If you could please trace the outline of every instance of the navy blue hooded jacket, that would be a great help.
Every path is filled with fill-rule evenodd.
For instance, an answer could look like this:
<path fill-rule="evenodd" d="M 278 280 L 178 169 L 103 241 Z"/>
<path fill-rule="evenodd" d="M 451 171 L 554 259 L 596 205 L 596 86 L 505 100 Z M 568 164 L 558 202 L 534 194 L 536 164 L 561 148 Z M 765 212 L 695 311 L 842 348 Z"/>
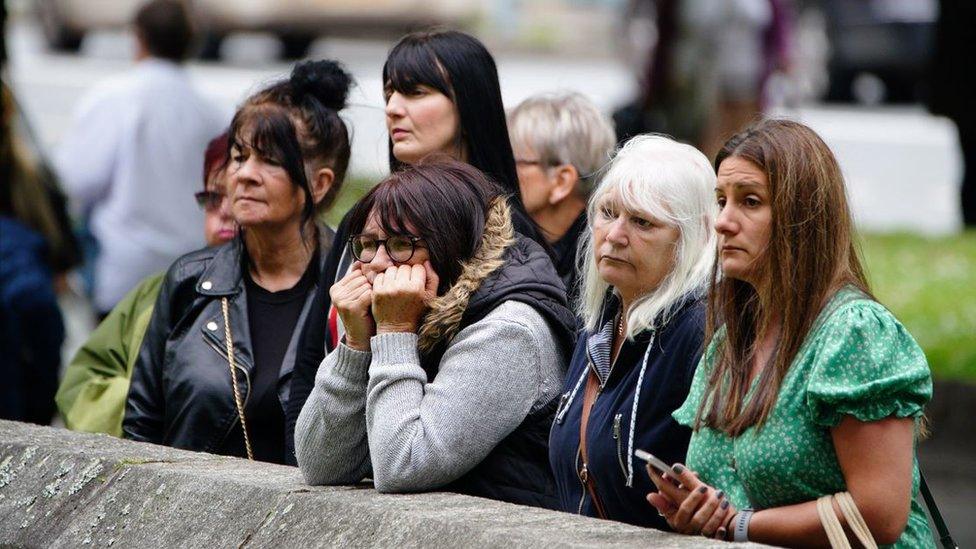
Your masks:
<path fill-rule="evenodd" d="M 660 529 L 668 529 L 667 523 L 645 499 L 648 493 L 657 490 L 646 473 L 644 462 L 632 455 L 634 450 L 643 448 L 670 464 L 684 461 L 691 433 L 689 428 L 680 425 L 670 416 L 685 400 L 703 349 L 705 307 L 700 299 L 686 299 L 662 328 L 641 333 L 624 343 L 615 362 L 610 365 L 609 356 L 619 301 L 612 297 L 608 302 L 597 333 L 581 331 L 567 375 L 560 406 L 550 432 L 549 451 L 561 506 L 564 511 L 598 517 L 595 505 L 577 473 L 583 461 L 579 458 L 580 423 L 588 368 L 598 373 L 602 388 L 593 404 L 587 430 L 588 470 L 595 481 L 597 495 L 609 519 Z"/>
<path fill-rule="evenodd" d="M 30 422 L 45 425 L 49 424 L 55 412 L 54 396 L 57 390 L 62 345 L 65 333 L 62 317 L 53 288 L 52 274 L 47 264 L 48 256 L 46 244 L 42 236 L 12 218 L 0 216 L 0 419 Z"/>

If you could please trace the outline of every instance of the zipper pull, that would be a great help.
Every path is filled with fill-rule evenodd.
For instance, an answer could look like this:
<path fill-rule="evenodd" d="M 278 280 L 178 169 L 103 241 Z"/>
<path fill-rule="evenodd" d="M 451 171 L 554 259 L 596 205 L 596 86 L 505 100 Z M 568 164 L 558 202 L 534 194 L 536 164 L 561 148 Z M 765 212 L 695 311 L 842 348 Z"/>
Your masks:
<path fill-rule="evenodd" d="M 583 483 L 587 483 L 588 481 L 588 471 L 587 466 L 584 462 L 584 464 L 580 470 L 579 473 L 580 478 Z"/>
<path fill-rule="evenodd" d="M 614 418 L 613 431 L 613 436 L 612 434 L 614 440 L 618 440 L 621 435 L 621 420 L 622 414 L 616 414 Z"/>

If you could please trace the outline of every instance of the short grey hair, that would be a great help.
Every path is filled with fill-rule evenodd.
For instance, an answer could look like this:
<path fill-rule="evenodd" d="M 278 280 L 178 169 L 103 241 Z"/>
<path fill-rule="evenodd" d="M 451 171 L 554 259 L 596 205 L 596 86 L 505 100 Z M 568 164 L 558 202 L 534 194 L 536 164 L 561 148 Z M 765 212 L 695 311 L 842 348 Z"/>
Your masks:
<path fill-rule="evenodd" d="M 596 175 L 607 162 L 616 144 L 616 138 L 612 122 L 588 99 L 577 92 L 560 92 L 535 95 L 525 100 L 508 113 L 509 131 L 513 149 L 529 147 L 538 155 L 543 168 L 566 164 L 574 165 L 580 176 L 580 189 L 586 196 L 593 190 Z"/>
<path fill-rule="evenodd" d="M 652 327 L 660 327 L 687 295 L 705 295 L 716 251 L 715 219 L 718 211 L 715 196 L 716 175 L 704 154 L 694 147 L 659 135 L 639 135 L 628 141 L 616 154 L 588 203 L 589 229 L 581 241 L 582 262 L 579 300 L 577 311 L 590 331 L 597 330 L 609 284 L 600 276 L 594 254 L 592 222 L 604 197 L 615 191 L 625 209 L 651 217 L 677 228 L 680 233 L 670 271 L 656 289 L 635 300 L 627 314 L 627 336 L 631 337 Z"/>

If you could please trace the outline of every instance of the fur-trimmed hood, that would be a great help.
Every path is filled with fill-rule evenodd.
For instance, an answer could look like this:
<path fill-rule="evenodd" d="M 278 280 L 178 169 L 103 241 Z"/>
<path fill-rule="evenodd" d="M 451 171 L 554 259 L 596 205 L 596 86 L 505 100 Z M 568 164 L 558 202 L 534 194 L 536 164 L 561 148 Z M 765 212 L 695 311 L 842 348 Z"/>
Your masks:
<path fill-rule="evenodd" d="M 536 309 L 546 320 L 556 336 L 563 356 L 570 356 L 575 340 L 576 320 L 568 305 L 565 289 L 549 256 L 539 244 L 515 232 L 512 225 L 510 209 L 505 199 L 499 197 L 491 205 L 481 243 L 474 257 L 465 262 L 458 280 L 441 296 L 434 300 L 421 325 L 418 345 L 424 356 L 424 365 L 429 375 L 435 373 L 440 358 L 451 340 L 461 329 L 482 319 L 504 301 L 513 300 L 525 303 Z"/>

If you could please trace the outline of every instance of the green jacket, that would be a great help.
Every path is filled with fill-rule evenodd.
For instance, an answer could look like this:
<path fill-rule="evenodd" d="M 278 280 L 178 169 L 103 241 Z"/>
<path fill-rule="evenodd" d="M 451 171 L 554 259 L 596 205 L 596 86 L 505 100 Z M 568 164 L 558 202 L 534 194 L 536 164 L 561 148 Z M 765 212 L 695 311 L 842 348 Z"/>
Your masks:
<path fill-rule="evenodd" d="M 122 436 L 121 426 L 133 367 L 165 275 L 161 272 L 146 278 L 119 302 L 78 351 L 68 366 L 55 398 L 60 412 L 68 428 L 77 431 L 106 433 L 115 436 Z"/>

